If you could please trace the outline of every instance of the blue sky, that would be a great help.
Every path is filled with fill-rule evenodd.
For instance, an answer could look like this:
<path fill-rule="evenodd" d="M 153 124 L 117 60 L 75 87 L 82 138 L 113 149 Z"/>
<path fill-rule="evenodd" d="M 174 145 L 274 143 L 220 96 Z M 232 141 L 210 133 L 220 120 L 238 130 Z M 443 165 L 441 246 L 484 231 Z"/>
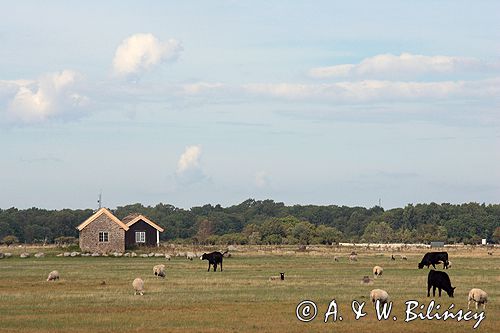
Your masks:
<path fill-rule="evenodd" d="M 93 208 L 102 189 L 104 205 L 111 207 L 138 202 L 148 205 L 163 202 L 186 208 L 207 203 L 232 205 L 249 198 L 269 198 L 289 204 L 326 204 L 374 206 L 381 197 L 383 208 L 401 207 L 408 203 L 431 202 L 475 202 L 498 203 L 500 192 L 500 4 L 495 1 L 421 1 L 413 3 L 402 1 L 161 1 L 144 3 L 136 1 L 5 1 L 0 15 L 0 160 L 0 207 Z"/>

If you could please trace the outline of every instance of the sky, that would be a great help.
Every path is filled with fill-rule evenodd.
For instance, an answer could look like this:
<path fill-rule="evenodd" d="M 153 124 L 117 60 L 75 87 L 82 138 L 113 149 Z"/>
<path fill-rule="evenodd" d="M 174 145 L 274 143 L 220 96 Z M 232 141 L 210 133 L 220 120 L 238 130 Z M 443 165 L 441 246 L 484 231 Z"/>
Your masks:
<path fill-rule="evenodd" d="M 379 203 L 387 209 L 414 203 L 499 203 L 500 189 L 500 3 L 496 1 L 168 1 L 5 1 L 0 12 L 0 208 L 95 208 L 100 191 L 104 206 L 112 208 L 133 203 L 152 205 L 162 202 L 185 208 L 207 204 L 235 205 L 249 198 L 271 199 L 289 204 L 341 205 L 373 207 Z"/>

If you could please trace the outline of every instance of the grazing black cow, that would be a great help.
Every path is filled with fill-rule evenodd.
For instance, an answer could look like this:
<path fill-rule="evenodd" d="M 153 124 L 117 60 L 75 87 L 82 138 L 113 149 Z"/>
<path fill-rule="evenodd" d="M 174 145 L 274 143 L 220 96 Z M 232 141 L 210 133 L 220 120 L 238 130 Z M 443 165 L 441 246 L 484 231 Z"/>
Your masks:
<path fill-rule="evenodd" d="M 442 262 L 443 264 L 443 268 L 447 270 L 449 262 L 448 259 L 448 253 L 446 252 L 429 252 L 424 255 L 424 256 L 421 261 L 418 265 L 418 268 L 421 269 L 425 266 L 430 267 L 430 265 L 432 265 L 434 269 L 437 267 L 434 265 Z"/>
<path fill-rule="evenodd" d="M 432 286 L 433 290 L 433 297 L 435 297 L 435 291 L 437 287 L 439 291 L 439 297 L 441 297 L 441 290 L 445 290 L 449 297 L 454 297 L 454 293 L 455 287 L 452 287 L 450 279 L 447 273 L 440 271 L 430 270 L 428 276 L 427 297 L 431 296 L 430 295 L 430 290 Z"/>
<path fill-rule="evenodd" d="M 214 272 L 216 271 L 218 263 L 219 265 L 220 263 L 220 271 L 222 271 L 222 267 L 223 257 L 226 252 L 222 253 L 215 251 L 216 252 L 207 253 L 209 254 L 205 253 L 199 258 L 202 260 L 208 260 L 209 264 L 207 272 L 208 271 L 210 271 L 210 267 L 212 264 L 214 268 Z"/>

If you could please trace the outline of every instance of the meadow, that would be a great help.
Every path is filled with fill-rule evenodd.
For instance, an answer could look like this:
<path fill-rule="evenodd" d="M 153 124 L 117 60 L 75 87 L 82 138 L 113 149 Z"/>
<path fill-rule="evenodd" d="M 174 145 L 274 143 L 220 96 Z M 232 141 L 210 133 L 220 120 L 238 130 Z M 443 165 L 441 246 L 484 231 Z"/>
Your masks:
<path fill-rule="evenodd" d="M 426 305 L 433 299 L 441 305 L 440 313 L 454 303 L 453 312 L 462 309 L 467 312 L 467 294 L 472 287 L 480 287 L 489 293 L 484 319 L 476 331 L 495 332 L 500 326 L 500 259 L 497 253 L 490 257 L 484 248 L 448 249 L 453 266 L 448 272 L 453 285 L 457 287 L 454 298 L 449 298 L 444 291 L 441 298 L 426 297 L 427 268 L 420 270 L 416 266 L 427 249 L 418 249 L 397 252 L 397 260 L 391 260 L 392 251 L 357 249 L 359 262 L 348 262 L 347 257 L 352 248 L 319 247 L 317 251 L 297 252 L 292 250 L 274 249 L 259 250 L 242 248 L 224 260 L 224 272 L 207 272 L 207 261 L 177 258 L 167 261 L 163 258 L 55 257 L 55 252 L 48 253 L 46 257 L 21 259 L 17 256 L 0 260 L 0 332 L 141 332 L 145 331 L 180 332 L 365 332 L 377 329 L 386 332 L 471 332 L 476 321 L 436 320 L 417 320 L 405 322 L 405 301 L 414 300 Z M 370 290 L 375 288 L 387 290 L 394 304 L 390 320 L 378 321 L 369 298 Z M 318 306 L 318 316 L 310 322 L 301 322 L 296 317 L 296 306 L 303 300 L 313 300 Z M 334 298 L 343 320 L 323 322 L 328 305 Z M 383 266 L 384 274 L 371 285 L 361 285 L 363 275 L 371 275 L 373 265 Z M 136 276 L 145 280 L 145 296 L 134 295 L 131 283 Z M 367 303 L 364 307 L 365 317 L 355 320 L 351 305 L 352 300 Z M 152 265 L 166 263 L 167 278 L 155 278 L 152 273 Z M 60 271 L 61 279 L 56 282 L 46 282 L 47 274 L 54 269 Z M 285 271 L 285 281 L 269 281 L 269 277 Z M 401 253 L 408 257 L 407 261 L 400 259 Z M 339 263 L 332 260 L 335 255 L 340 257 Z"/>

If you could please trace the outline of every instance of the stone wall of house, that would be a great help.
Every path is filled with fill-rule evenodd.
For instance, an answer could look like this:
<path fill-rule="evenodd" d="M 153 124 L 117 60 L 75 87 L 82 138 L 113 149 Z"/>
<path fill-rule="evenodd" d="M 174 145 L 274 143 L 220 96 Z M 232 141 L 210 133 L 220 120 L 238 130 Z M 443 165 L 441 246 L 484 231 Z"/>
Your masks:
<path fill-rule="evenodd" d="M 125 252 L 125 230 L 121 228 L 118 224 L 113 221 L 105 214 L 101 214 L 101 215 L 80 231 L 79 239 L 80 249 L 83 251 L 104 253 L 109 252 Z M 109 238 L 108 242 L 99 242 L 99 232 L 108 232 Z"/>

